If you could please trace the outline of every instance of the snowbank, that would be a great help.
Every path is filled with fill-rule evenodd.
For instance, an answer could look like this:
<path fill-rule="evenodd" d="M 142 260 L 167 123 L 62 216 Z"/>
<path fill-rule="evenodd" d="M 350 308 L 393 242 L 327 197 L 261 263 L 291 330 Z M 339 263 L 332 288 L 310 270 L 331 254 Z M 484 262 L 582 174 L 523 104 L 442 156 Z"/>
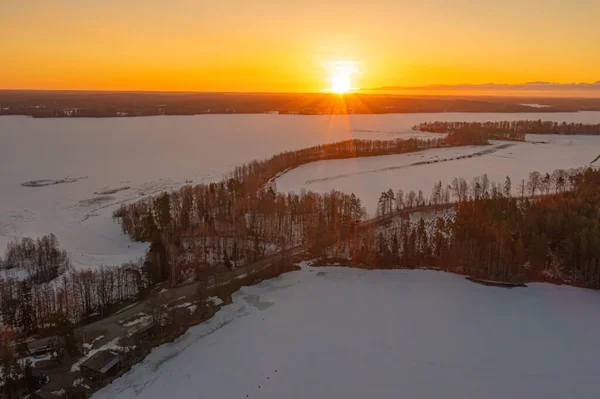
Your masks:
<path fill-rule="evenodd" d="M 221 298 L 214 296 L 210 297 L 208 297 L 207 300 L 208 301 L 212 302 L 215 306 L 219 306 L 219 305 L 223 304 L 223 300 Z"/>

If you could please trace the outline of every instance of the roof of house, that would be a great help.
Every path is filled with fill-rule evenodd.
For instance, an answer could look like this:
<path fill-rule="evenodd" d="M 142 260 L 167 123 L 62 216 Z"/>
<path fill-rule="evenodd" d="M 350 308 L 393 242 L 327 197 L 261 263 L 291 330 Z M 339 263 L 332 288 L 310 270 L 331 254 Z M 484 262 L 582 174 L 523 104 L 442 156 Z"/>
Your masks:
<path fill-rule="evenodd" d="M 29 396 L 29 398 L 34 399 L 57 399 L 57 396 L 51 393 L 46 392 L 42 391 L 37 391 L 35 392 Z"/>
<path fill-rule="evenodd" d="M 101 351 L 96 353 L 84 362 L 81 366 L 103 374 L 109 371 L 115 366 L 122 360 L 120 355 L 116 353 L 107 350 L 105 351 Z"/>
<path fill-rule="evenodd" d="M 31 352 L 51 347 L 55 345 L 58 337 L 52 336 L 51 337 L 47 337 L 33 340 L 26 342 L 28 348 Z"/>

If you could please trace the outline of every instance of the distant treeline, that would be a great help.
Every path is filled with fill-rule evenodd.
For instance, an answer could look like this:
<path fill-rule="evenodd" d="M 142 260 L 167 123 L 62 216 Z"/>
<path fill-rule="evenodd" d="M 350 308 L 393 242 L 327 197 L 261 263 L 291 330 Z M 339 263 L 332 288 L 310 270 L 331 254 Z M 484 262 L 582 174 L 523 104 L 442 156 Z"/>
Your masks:
<path fill-rule="evenodd" d="M 485 134 L 489 139 L 525 141 L 525 134 L 553 134 L 576 135 L 600 135 L 600 124 L 569 123 L 563 122 L 561 123 L 549 121 L 535 120 L 523 120 L 521 121 L 479 122 L 443 122 L 439 121 L 422 123 L 413 127 L 414 130 L 439 133 L 466 132 L 477 134 Z"/>
<path fill-rule="evenodd" d="M 328 144 L 319 145 L 295 151 L 289 151 L 278 154 L 266 160 L 260 161 L 256 160 L 235 168 L 229 178 L 242 185 L 250 185 L 244 188 L 244 191 L 254 191 L 282 173 L 302 165 L 317 161 L 408 153 L 433 148 L 445 147 L 450 145 L 471 144 L 476 144 L 475 142 L 463 143 L 456 141 L 448 144 L 452 141 L 446 138 L 422 139 L 411 138 L 405 140 L 401 139 L 389 140 L 372 140 L 354 139 Z"/>
<path fill-rule="evenodd" d="M 600 99 L 569 99 L 547 98 L 542 100 L 517 98 L 512 99 L 454 98 L 446 96 L 409 97 L 405 96 L 372 94 L 359 92 L 341 96 L 328 93 L 289 93 L 285 94 L 237 93 L 183 93 L 149 92 L 21 91 L 0 91 L 0 115 L 30 115 L 36 117 L 130 117 L 160 115 L 231 114 L 252 114 L 272 112 L 309 115 L 326 114 L 369 114 L 459 112 L 534 112 L 538 113 L 559 112 L 573 112 L 581 110 L 600 110 Z M 522 104 L 523 100 L 532 103 L 542 102 L 552 106 L 536 109 Z"/>

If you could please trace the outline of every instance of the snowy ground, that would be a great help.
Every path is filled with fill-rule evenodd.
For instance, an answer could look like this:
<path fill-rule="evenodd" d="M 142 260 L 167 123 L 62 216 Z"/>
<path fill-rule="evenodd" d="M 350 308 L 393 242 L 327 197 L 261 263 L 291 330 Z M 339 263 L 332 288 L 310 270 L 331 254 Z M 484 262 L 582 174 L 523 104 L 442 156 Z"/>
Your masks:
<path fill-rule="evenodd" d="M 142 256 L 147 248 L 145 244 L 133 243 L 120 232 L 120 226 L 112 221 L 112 212 L 121 203 L 138 199 L 144 196 L 179 187 L 187 182 L 199 183 L 217 180 L 236 165 L 255 159 L 262 159 L 285 150 L 294 150 L 313 145 L 353 138 L 385 139 L 433 136 L 410 131 L 413 124 L 437 120 L 462 120 L 471 121 L 537 119 L 573 122 L 600 122 L 600 112 L 526 114 L 462 114 L 458 113 L 428 114 L 324 116 L 244 115 L 220 115 L 87 119 L 37 119 L 26 117 L 0 117 L 0 253 L 4 251 L 6 243 L 16 237 L 41 235 L 53 232 L 70 254 L 74 266 L 79 268 L 119 264 Z M 300 179 L 289 187 L 296 189 L 305 181 Z M 395 180 L 394 187 L 405 185 Z"/>
<path fill-rule="evenodd" d="M 454 177 L 463 177 L 470 183 L 474 177 L 487 173 L 490 180 L 503 183 L 506 176 L 511 176 L 513 192 L 516 194 L 521 179 L 527 179 L 529 172 L 535 171 L 552 173 L 556 169 L 566 169 L 590 165 L 600 154 L 600 136 L 591 136 L 530 135 L 526 138 L 532 142 L 514 143 L 506 149 L 501 147 L 508 142 L 495 142 L 487 148 L 495 151 L 485 155 L 464 159 L 465 155 L 476 154 L 482 151 L 482 147 L 462 147 L 430 150 L 409 154 L 341 160 L 323 161 L 302 166 L 287 173 L 276 180 L 277 190 L 299 192 L 302 188 L 319 192 L 326 192 L 334 189 L 350 193 L 354 192 L 363 202 L 369 214 L 375 214 L 380 193 L 391 188 L 395 191 L 400 188 L 405 192 L 422 190 L 426 198 L 431 195 L 434 183 L 441 180 L 444 185 L 448 185 Z M 420 164 L 423 162 L 436 162 L 428 164 Z"/>
<path fill-rule="evenodd" d="M 232 398 L 391 398 L 449 399 L 478 398 L 496 399 L 514 398 L 541 399 L 594 398 L 600 388 L 600 350 L 597 344 L 597 333 L 600 329 L 600 298 L 595 291 L 545 284 L 531 284 L 528 288 L 506 289 L 474 284 L 457 275 L 431 271 L 366 271 L 357 269 L 304 267 L 301 271 L 286 274 L 252 287 L 245 287 L 233 296 L 233 303 L 224 307 L 210 320 L 193 328 L 173 343 L 160 346 L 128 373 L 97 393 L 93 399 L 146 399 L 204 397 L 227 399 Z"/>

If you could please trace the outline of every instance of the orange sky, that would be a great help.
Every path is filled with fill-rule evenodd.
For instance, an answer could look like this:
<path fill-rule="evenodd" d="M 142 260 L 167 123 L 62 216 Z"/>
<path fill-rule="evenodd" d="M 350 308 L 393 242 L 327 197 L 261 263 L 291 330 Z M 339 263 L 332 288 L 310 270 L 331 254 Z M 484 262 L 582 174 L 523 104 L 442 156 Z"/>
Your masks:
<path fill-rule="evenodd" d="M 359 68 L 352 81 L 354 87 L 401 86 L 467 83 L 519 83 L 536 80 L 560 82 L 600 81 L 600 25 L 597 21 L 600 11 L 600 0 L 569 2 L 554 0 L 482 0 L 475 2 L 464 0 L 376 0 L 364 1 L 342 0 L 288 2 L 284 0 L 200 0 L 166 1 L 150 0 L 77 0 L 2 0 L 0 9 L 0 89 L 70 89 L 216 91 L 321 91 L 329 88 L 328 66 L 337 61 L 353 60 Z"/>

